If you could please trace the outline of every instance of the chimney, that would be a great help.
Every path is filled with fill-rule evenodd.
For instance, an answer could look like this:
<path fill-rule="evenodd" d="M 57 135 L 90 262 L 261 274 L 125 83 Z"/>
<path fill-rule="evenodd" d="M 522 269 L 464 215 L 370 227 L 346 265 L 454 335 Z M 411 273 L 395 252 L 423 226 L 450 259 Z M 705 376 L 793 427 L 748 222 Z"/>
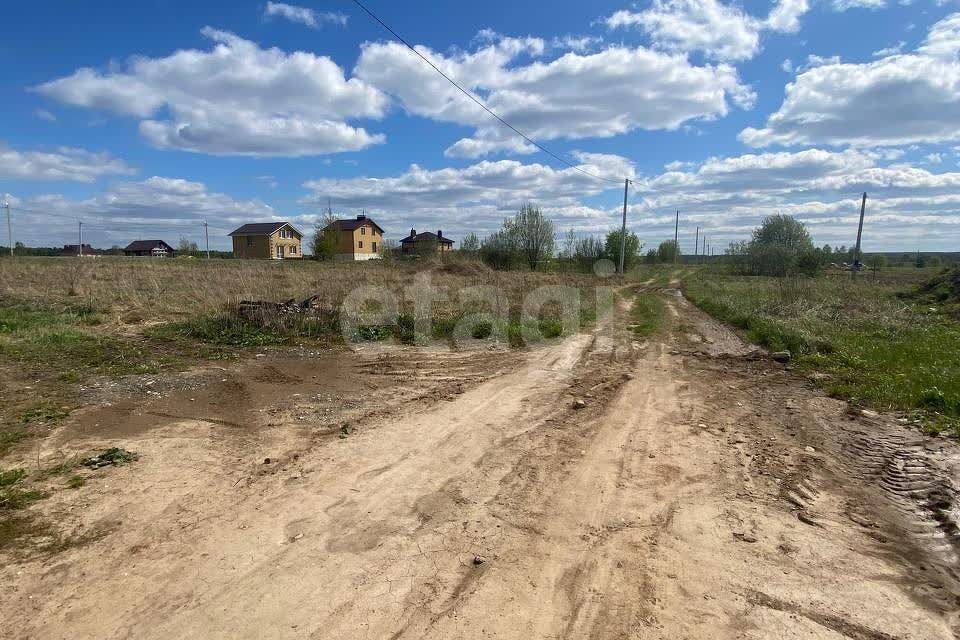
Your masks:
<path fill-rule="evenodd" d="M 416 236 L 416 232 L 414 228 L 411 228 L 410 233 L 410 237 L 412 238 Z"/>
<path fill-rule="evenodd" d="M 437 232 L 437 236 L 438 238 L 442 238 L 442 230 L 438 230 Z"/>
<path fill-rule="evenodd" d="M 365 220 L 366 218 L 365 214 L 358 214 L 356 217 L 357 220 Z"/>

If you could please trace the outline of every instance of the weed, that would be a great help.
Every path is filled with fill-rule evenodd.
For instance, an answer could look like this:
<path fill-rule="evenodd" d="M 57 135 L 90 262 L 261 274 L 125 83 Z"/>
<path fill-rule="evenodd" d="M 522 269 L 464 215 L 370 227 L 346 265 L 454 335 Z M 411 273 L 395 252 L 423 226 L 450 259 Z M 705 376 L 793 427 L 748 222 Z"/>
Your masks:
<path fill-rule="evenodd" d="M 630 313 L 633 321 L 631 328 L 635 335 L 643 337 L 648 336 L 655 332 L 661 325 L 665 310 L 665 305 L 663 300 L 659 295 L 647 293 L 637 293 Z"/>
<path fill-rule="evenodd" d="M 74 475 L 68 478 L 66 483 L 68 487 L 73 489 L 77 489 L 85 485 L 86 481 L 82 476 Z"/>
<path fill-rule="evenodd" d="M 493 330 L 493 324 L 490 322 L 478 322 L 472 329 L 471 336 L 476 339 L 485 339 L 491 337 Z"/>
<path fill-rule="evenodd" d="M 352 342 L 372 342 L 385 340 L 394 335 L 394 327 L 390 325 L 360 325 L 354 331 L 351 337 Z"/>
<path fill-rule="evenodd" d="M 244 319 L 224 314 L 217 316 L 206 316 L 185 321 L 164 324 L 149 328 L 144 334 L 151 338 L 168 341 L 199 341 L 211 344 L 238 347 L 259 347 L 284 343 L 287 339 L 279 333 L 257 325 Z"/>
<path fill-rule="evenodd" d="M 26 477 L 27 474 L 25 470 L 20 468 L 6 471 L 0 470 L 0 487 L 6 487 L 14 485 Z"/>
<path fill-rule="evenodd" d="M 139 455 L 121 448 L 111 447 L 93 456 L 85 459 L 80 463 L 84 466 L 95 469 L 105 466 L 114 465 L 122 465 L 139 459 Z"/>
<path fill-rule="evenodd" d="M 56 422 L 66 417 L 70 412 L 69 408 L 46 405 L 38 405 L 22 413 L 20 417 L 21 422 L 26 423 L 30 423 L 43 424 Z"/>
<path fill-rule="evenodd" d="M 23 489 L 19 486 L 28 474 L 22 469 L 13 469 L 6 471 L 0 470 L 0 511 L 10 511 L 22 509 L 35 501 L 48 497 L 45 492 L 32 489 Z"/>

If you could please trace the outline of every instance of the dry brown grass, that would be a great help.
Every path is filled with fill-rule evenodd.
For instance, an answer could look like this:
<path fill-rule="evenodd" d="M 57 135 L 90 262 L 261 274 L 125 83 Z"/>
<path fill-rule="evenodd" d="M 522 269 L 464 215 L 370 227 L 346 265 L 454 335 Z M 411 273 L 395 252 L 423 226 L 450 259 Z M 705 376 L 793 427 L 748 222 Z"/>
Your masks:
<path fill-rule="evenodd" d="M 477 285 L 492 285 L 498 288 L 513 302 L 521 301 L 526 293 L 541 286 L 561 284 L 576 286 L 587 292 L 597 283 L 596 278 L 587 275 L 494 271 L 475 261 L 448 260 L 445 264 L 422 262 L 321 263 L 310 261 L 262 261 L 175 259 L 146 259 L 102 257 L 89 259 L 61 258 L 23 258 L 0 260 L 0 297 L 38 304 L 65 304 L 73 307 L 88 306 L 100 313 L 109 325 L 137 324 L 181 319 L 218 312 L 243 299 L 279 301 L 292 298 L 302 299 L 319 294 L 325 306 L 335 307 L 357 286 L 383 286 L 400 295 L 414 283 L 417 274 L 429 274 L 434 287 L 452 293 L 461 288 Z"/>

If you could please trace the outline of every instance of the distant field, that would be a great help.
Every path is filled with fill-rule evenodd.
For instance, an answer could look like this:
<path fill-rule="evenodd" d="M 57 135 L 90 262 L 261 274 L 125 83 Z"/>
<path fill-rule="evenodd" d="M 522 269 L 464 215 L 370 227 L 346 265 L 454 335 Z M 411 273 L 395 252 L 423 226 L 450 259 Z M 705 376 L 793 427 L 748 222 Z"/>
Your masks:
<path fill-rule="evenodd" d="M 779 279 L 730 275 L 705 269 L 685 271 L 681 281 L 686 296 L 695 304 L 716 317 L 744 330 L 750 340 L 774 350 L 789 349 L 802 366 L 827 374 L 818 381 L 830 394 L 883 409 L 922 410 L 926 427 L 934 431 L 951 430 L 960 436 L 960 322 L 941 308 L 908 296 L 938 270 L 906 268 L 859 275 L 854 281 L 849 273 L 835 273 L 816 278 Z"/>

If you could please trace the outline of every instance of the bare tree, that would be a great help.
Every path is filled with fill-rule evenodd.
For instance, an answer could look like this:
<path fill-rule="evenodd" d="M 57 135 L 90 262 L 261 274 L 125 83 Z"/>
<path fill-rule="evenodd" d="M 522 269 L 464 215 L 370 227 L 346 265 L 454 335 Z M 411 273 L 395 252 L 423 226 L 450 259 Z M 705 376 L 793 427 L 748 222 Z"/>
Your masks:
<path fill-rule="evenodd" d="M 545 217 L 540 208 L 528 203 L 524 203 L 512 221 L 505 221 L 504 230 L 515 237 L 517 246 L 531 270 L 535 270 L 541 265 L 554 253 L 555 245 L 555 224 Z"/>

